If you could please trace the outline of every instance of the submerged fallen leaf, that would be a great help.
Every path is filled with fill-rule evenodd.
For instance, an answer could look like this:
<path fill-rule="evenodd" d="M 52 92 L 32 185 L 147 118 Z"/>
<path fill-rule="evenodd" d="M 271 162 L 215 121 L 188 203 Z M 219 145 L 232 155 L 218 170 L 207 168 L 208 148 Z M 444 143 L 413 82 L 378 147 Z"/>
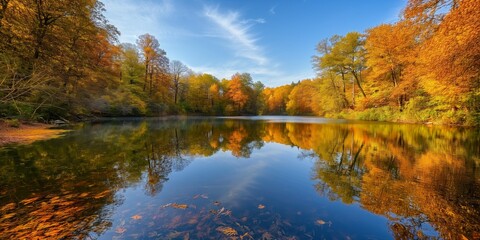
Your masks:
<path fill-rule="evenodd" d="M 226 216 L 231 215 L 231 211 L 222 207 L 220 210 L 212 212 L 218 215 L 224 215 Z"/>
<path fill-rule="evenodd" d="M 39 197 L 33 197 L 35 198 L 26 199 L 21 201 L 20 203 L 25 204 L 23 205 L 27 205 L 39 199 Z"/>
<path fill-rule="evenodd" d="M 273 238 L 272 234 L 268 233 L 270 232 L 265 232 L 262 236 L 261 240 L 262 239 L 268 240 L 272 240 Z"/>
<path fill-rule="evenodd" d="M 248 239 L 252 239 L 253 240 L 254 239 L 248 232 L 246 233 L 241 236 L 240 237 L 241 240 L 245 239 L 243 238 Z"/>
<path fill-rule="evenodd" d="M 184 209 L 188 208 L 188 205 L 186 204 L 180 204 L 174 203 L 170 206 L 177 209 Z"/>
<path fill-rule="evenodd" d="M 88 195 L 90 194 L 88 193 L 83 193 L 78 196 L 82 198 L 89 196 Z"/>
<path fill-rule="evenodd" d="M 8 204 L 7 204 L 0 209 L 0 211 L 7 211 L 12 210 L 16 208 L 16 204 L 14 203 L 10 203 Z"/>
<path fill-rule="evenodd" d="M 11 214 L 7 214 L 3 215 L 1 219 L 8 219 L 13 217 L 17 214 L 15 213 L 9 213 Z"/>
<path fill-rule="evenodd" d="M 219 227 L 215 229 L 225 235 L 230 236 L 237 236 L 238 234 L 238 232 L 234 229 L 230 227 Z"/>
<path fill-rule="evenodd" d="M 97 199 L 106 197 L 111 191 L 112 190 L 106 190 L 100 193 L 95 195 L 94 198 Z"/>
<path fill-rule="evenodd" d="M 141 219 L 143 217 L 140 215 L 135 215 L 131 217 L 132 219 L 137 220 Z"/>
<path fill-rule="evenodd" d="M 212 203 L 216 206 L 219 206 L 221 203 L 219 201 L 215 201 Z"/>
<path fill-rule="evenodd" d="M 201 198 L 206 199 L 208 199 L 208 196 L 204 194 L 198 194 L 193 197 L 195 199 Z"/>
<path fill-rule="evenodd" d="M 326 224 L 326 222 L 320 219 L 316 221 L 317 224 L 322 225 Z"/>
<path fill-rule="evenodd" d="M 163 208 L 169 207 L 173 204 L 171 203 L 167 203 L 169 204 L 165 204 L 160 207 Z"/>
<path fill-rule="evenodd" d="M 183 234 L 183 232 L 179 232 L 175 231 L 170 233 L 167 235 L 167 236 L 168 239 L 172 239 L 177 238 Z"/>
<path fill-rule="evenodd" d="M 125 232 L 126 230 L 126 228 L 120 227 L 118 228 L 117 228 L 115 232 L 119 234 L 121 234 Z"/>
<path fill-rule="evenodd" d="M 198 223 L 198 221 L 197 217 L 192 217 L 194 218 L 189 219 L 187 223 L 193 225 Z"/>
<path fill-rule="evenodd" d="M 264 209 L 266 207 L 264 205 L 260 204 L 258 205 L 258 209 Z"/>

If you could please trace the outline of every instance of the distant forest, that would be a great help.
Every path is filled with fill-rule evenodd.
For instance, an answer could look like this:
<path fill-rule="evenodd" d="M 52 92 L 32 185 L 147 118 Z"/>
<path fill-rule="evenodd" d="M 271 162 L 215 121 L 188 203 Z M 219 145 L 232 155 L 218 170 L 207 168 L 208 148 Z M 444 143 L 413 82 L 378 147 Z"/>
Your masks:
<path fill-rule="evenodd" d="M 0 0 L 0 118 L 8 118 L 41 121 L 64 118 L 78 120 L 100 116 L 155 116 L 181 114 L 192 115 L 262 115 L 281 114 L 321 116 L 370 120 L 472 125 L 480 125 L 480 0 L 409 0 L 397 23 L 383 24 L 367 30 L 363 33 L 351 32 L 343 36 L 336 35 L 319 41 L 311 61 L 318 77 L 268 89 L 260 82 L 255 82 L 249 73 L 237 73 L 229 79 L 219 79 L 209 74 L 195 73 L 180 61 L 169 59 L 156 37 L 149 34 L 140 35 L 135 43 L 118 43 L 119 32 L 104 16 L 104 6 L 99 0 L 67 1 Z"/>

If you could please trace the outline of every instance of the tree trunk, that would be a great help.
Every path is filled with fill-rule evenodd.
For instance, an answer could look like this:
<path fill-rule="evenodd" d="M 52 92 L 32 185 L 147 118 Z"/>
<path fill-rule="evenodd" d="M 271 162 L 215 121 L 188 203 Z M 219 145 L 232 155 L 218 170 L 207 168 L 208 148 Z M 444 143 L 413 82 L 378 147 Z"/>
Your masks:
<path fill-rule="evenodd" d="M 355 106 L 355 82 L 353 79 L 352 84 L 352 105 L 354 109 Z"/>
<path fill-rule="evenodd" d="M 145 70 L 144 83 L 143 90 L 145 93 L 147 84 L 148 78 L 148 71 L 149 65 L 148 60 L 146 60 L 145 66 Z"/>
<path fill-rule="evenodd" d="M 355 71 L 352 71 L 352 74 L 354 77 L 361 92 L 364 97 L 366 97 L 366 95 L 362 87 L 358 77 Z"/>
<path fill-rule="evenodd" d="M 174 103 L 177 104 L 178 89 L 179 87 L 178 80 L 175 80 L 174 87 L 175 87 L 174 92 Z"/>

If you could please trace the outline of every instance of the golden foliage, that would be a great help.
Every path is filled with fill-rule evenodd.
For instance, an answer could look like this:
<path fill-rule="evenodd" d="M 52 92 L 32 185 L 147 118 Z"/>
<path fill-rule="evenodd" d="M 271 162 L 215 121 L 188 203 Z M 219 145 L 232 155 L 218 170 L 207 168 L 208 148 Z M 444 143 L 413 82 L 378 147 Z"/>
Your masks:
<path fill-rule="evenodd" d="M 216 230 L 227 236 L 231 237 L 236 236 L 238 236 L 238 232 L 234 229 L 230 227 L 225 227 L 221 226 L 221 227 L 216 228 Z"/>

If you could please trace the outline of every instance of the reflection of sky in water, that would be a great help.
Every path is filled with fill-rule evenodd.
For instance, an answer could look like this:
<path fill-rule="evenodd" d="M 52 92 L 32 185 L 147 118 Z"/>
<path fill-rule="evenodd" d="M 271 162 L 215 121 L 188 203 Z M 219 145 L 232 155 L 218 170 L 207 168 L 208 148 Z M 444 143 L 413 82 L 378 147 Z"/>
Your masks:
<path fill-rule="evenodd" d="M 125 201 L 115 209 L 113 227 L 100 238 L 108 239 L 114 236 L 116 227 L 131 221 L 131 217 L 138 213 L 143 216 L 140 228 L 149 228 L 147 218 L 154 218 L 155 213 L 168 210 L 160 207 L 169 203 L 183 203 L 193 205 L 197 208 L 206 207 L 212 209 L 217 209 L 211 204 L 215 201 L 221 202 L 221 206 L 232 211 L 232 215 L 240 217 L 256 218 L 260 210 L 273 215 L 277 214 L 285 221 L 294 226 L 304 226 L 308 230 L 319 233 L 324 232 L 325 236 L 346 236 L 350 231 L 362 236 L 369 236 L 380 239 L 390 238 L 390 234 L 387 229 L 387 222 L 385 218 L 371 213 L 363 209 L 357 204 L 346 205 L 337 200 L 333 202 L 324 197 L 319 196 L 314 188 L 311 173 L 313 160 L 309 158 L 299 159 L 300 152 L 298 148 L 274 143 L 267 143 L 259 150 L 254 150 L 249 158 L 236 158 L 229 153 L 220 151 L 208 158 L 202 157 L 197 158 L 183 170 L 169 175 L 169 180 L 165 183 L 161 193 L 152 197 L 146 195 L 143 187 L 145 183 L 138 183 L 119 192 L 117 196 Z M 205 194 L 209 199 L 192 199 L 197 194 Z M 315 224 L 317 220 L 326 221 L 324 225 Z M 162 223 L 167 224 L 172 219 L 166 218 Z M 260 204 L 265 206 L 264 210 L 257 209 Z M 337 234 L 328 235 L 334 232 L 342 232 L 346 235 Z M 269 224 L 261 221 L 260 216 L 257 224 Z"/>

